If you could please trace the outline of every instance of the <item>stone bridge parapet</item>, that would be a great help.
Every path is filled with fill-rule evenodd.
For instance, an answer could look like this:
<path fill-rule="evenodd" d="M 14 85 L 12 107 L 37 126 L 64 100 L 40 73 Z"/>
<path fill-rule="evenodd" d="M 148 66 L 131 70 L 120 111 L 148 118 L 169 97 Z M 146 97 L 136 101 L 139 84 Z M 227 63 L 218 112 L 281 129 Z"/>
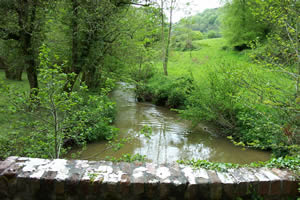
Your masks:
<path fill-rule="evenodd" d="M 172 200 L 213 199 L 235 199 L 240 196 L 243 199 L 252 199 L 256 194 L 267 199 L 296 199 L 299 197 L 298 188 L 299 179 L 292 173 L 287 170 L 260 168 L 247 168 L 231 169 L 227 172 L 218 172 L 210 170 L 200 169 L 194 169 L 188 166 L 176 164 L 159 165 L 151 163 L 115 163 L 103 161 L 70 160 L 58 159 L 50 160 L 46 159 L 18 157 L 10 157 L 0 163 L 0 200 L 58 200 L 62 199 L 79 200 L 89 199 L 94 200 L 115 200 L 162 200 L 167 199 Z"/>

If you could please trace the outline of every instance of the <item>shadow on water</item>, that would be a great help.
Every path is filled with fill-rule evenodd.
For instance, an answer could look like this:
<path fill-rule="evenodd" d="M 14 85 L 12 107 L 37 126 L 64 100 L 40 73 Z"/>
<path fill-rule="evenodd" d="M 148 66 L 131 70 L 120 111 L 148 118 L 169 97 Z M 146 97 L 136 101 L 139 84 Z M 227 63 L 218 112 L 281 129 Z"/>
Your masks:
<path fill-rule="evenodd" d="M 107 142 L 101 142 L 88 144 L 86 150 L 81 154 L 80 159 L 100 160 L 108 156 L 119 157 L 125 153 L 146 155 L 147 160 L 157 163 L 169 163 L 183 159 L 205 159 L 210 161 L 223 162 L 228 162 L 244 164 L 256 161 L 267 161 L 270 157 L 271 153 L 252 149 L 245 149 L 235 146 L 227 139 L 216 134 L 209 128 L 205 132 L 201 126 L 192 129 L 189 123 L 181 121 L 177 114 L 164 107 L 159 107 L 149 103 L 144 103 L 136 102 L 134 93 L 131 86 L 122 83 L 115 89 L 111 96 L 117 105 L 117 117 L 114 125 L 119 128 L 121 137 L 136 136 L 130 143 L 124 145 L 119 151 L 115 152 L 112 150 L 103 151 L 107 146 Z M 152 128 L 151 140 L 143 136 L 136 137 L 145 124 Z M 103 152 L 100 155 L 96 152 Z"/>

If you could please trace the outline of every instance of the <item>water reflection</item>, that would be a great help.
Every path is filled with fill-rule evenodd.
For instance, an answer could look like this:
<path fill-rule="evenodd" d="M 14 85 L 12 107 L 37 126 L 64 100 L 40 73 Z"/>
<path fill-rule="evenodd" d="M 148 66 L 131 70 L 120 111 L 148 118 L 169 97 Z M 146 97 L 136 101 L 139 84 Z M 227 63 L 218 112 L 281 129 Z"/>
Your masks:
<path fill-rule="evenodd" d="M 118 157 L 124 153 L 137 154 L 146 155 L 147 159 L 157 163 L 169 163 L 181 159 L 204 159 L 212 161 L 240 163 L 248 163 L 259 160 L 264 161 L 269 159 L 270 155 L 268 152 L 258 151 L 250 149 L 244 150 L 231 144 L 228 140 L 211 133 L 203 131 L 201 127 L 192 129 L 189 124 L 180 120 L 176 113 L 172 112 L 165 108 L 156 106 L 149 103 L 140 103 L 135 101 L 135 97 L 131 87 L 121 84 L 121 86 L 112 93 L 112 99 L 116 101 L 118 112 L 116 119 L 115 126 L 120 129 L 120 133 L 122 137 L 136 136 L 145 125 L 152 127 L 152 135 L 150 140 L 143 136 L 136 137 L 117 152 L 107 151 L 97 155 L 97 152 L 101 152 L 107 147 L 105 142 L 89 144 L 86 151 L 81 155 L 81 159 L 87 159 L 99 160 L 109 156 L 113 156 Z"/>

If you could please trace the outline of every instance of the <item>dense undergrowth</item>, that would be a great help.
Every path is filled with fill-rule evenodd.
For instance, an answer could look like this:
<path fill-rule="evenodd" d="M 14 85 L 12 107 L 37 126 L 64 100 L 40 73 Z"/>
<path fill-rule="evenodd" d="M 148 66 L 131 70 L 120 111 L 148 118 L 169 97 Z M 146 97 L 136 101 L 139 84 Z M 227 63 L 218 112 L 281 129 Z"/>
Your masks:
<path fill-rule="evenodd" d="M 4 159 L 9 156 L 23 156 L 32 157 L 55 158 L 55 148 L 53 118 L 50 113 L 44 110 L 45 104 L 41 104 L 32 111 L 28 93 L 23 91 L 23 87 L 13 87 L 14 95 L 10 94 L 11 98 L 2 99 L 0 114 L 1 121 L 0 125 L 2 130 L 0 136 L 0 158 Z M 59 157 L 61 157 L 69 151 L 72 146 L 84 146 L 89 142 L 104 140 L 109 140 L 116 136 L 117 130 L 112 125 L 115 115 L 116 110 L 114 105 L 109 98 L 98 93 L 85 92 L 83 93 L 77 93 L 75 97 L 69 102 L 70 108 L 58 112 L 65 112 L 59 120 L 58 126 L 60 130 L 58 131 L 60 147 L 60 153 Z M 22 102 L 22 106 L 17 102 Z M 9 94 L 5 92 L 7 96 Z M 4 83 L 7 84 L 6 80 Z"/>
<path fill-rule="evenodd" d="M 170 58 L 169 73 L 168 77 L 164 76 L 160 70 L 145 82 L 138 82 L 136 92 L 139 100 L 146 101 L 151 101 L 157 105 L 166 106 L 170 108 L 175 108 L 181 115 L 185 119 L 191 120 L 195 123 L 206 121 L 213 123 L 220 127 L 224 135 L 238 145 L 266 150 L 272 150 L 274 156 L 279 157 L 289 155 L 297 155 L 299 152 L 299 116 L 296 114 L 300 107 L 292 97 L 293 93 L 292 82 L 289 77 L 275 72 L 261 65 L 256 64 L 249 59 L 250 51 L 236 52 L 226 47 L 223 39 L 201 40 L 203 48 L 198 51 L 193 51 L 191 56 L 190 52 L 181 52 L 175 51 Z M 156 64 L 158 69 L 162 68 L 160 61 Z"/>
<path fill-rule="evenodd" d="M 299 155 L 294 157 L 288 156 L 276 158 L 273 158 L 265 162 L 260 161 L 258 162 L 253 162 L 249 164 L 245 164 L 241 165 L 241 164 L 228 163 L 210 162 L 206 160 L 179 160 L 178 163 L 181 164 L 189 165 L 195 168 L 202 168 L 206 169 L 219 171 L 223 172 L 227 172 L 230 169 L 240 168 L 247 167 L 256 168 L 263 167 L 272 168 L 289 169 L 296 173 L 298 175 L 300 175 L 300 160 Z"/>
<path fill-rule="evenodd" d="M 23 81 L 9 81 L 3 78 L 5 73 L 0 73 L 1 77 L 0 84 L 1 97 L 0 112 L 0 127 L 2 130 L 0 136 L 0 159 L 4 159 L 9 156 L 21 156 L 51 158 L 58 158 L 63 156 L 75 145 L 84 147 L 86 143 L 101 140 L 112 140 L 117 134 L 117 130 L 112 125 L 116 112 L 114 104 L 107 95 L 114 86 L 114 81 L 108 78 L 106 81 L 105 87 L 99 88 L 98 92 L 89 92 L 86 86 L 78 84 L 71 92 L 64 91 L 65 85 L 73 74 L 65 74 L 60 66 L 48 62 L 48 48 L 42 47 L 40 56 L 41 64 L 39 71 L 39 79 L 41 86 L 34 96 L 29 95 L 29 91 Z"/>

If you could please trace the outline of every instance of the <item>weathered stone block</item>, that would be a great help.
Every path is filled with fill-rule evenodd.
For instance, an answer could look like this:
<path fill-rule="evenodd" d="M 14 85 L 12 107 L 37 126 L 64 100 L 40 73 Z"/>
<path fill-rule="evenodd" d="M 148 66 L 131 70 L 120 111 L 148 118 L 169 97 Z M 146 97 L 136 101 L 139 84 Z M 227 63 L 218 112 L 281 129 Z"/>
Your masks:
<path fill-rule="evenodd" d="M 217 174 L 215 171 L 208 170 L 209 180 L 209 187 L 210 195 L 210 199 L 214 200 L 217 199 L 221 199 L 222 195 L 222 183 Z"/>
<path fill-rule="evenodd" d="M 3 172 L 13 164 L 15 163 L 18 157 L 10 157 L 0 163 L 0 176 L 2 173 Z"/>
<path fill-rule="evenodd" d="M 130 190 L 134 193 L 132 194 L 138 196 L 145 192 L 145 188 L 146 174 L 147 168 L 142 165 L 134 165 L 135 169 L 134 167 L 130 180 L 132 189 Z"/>

